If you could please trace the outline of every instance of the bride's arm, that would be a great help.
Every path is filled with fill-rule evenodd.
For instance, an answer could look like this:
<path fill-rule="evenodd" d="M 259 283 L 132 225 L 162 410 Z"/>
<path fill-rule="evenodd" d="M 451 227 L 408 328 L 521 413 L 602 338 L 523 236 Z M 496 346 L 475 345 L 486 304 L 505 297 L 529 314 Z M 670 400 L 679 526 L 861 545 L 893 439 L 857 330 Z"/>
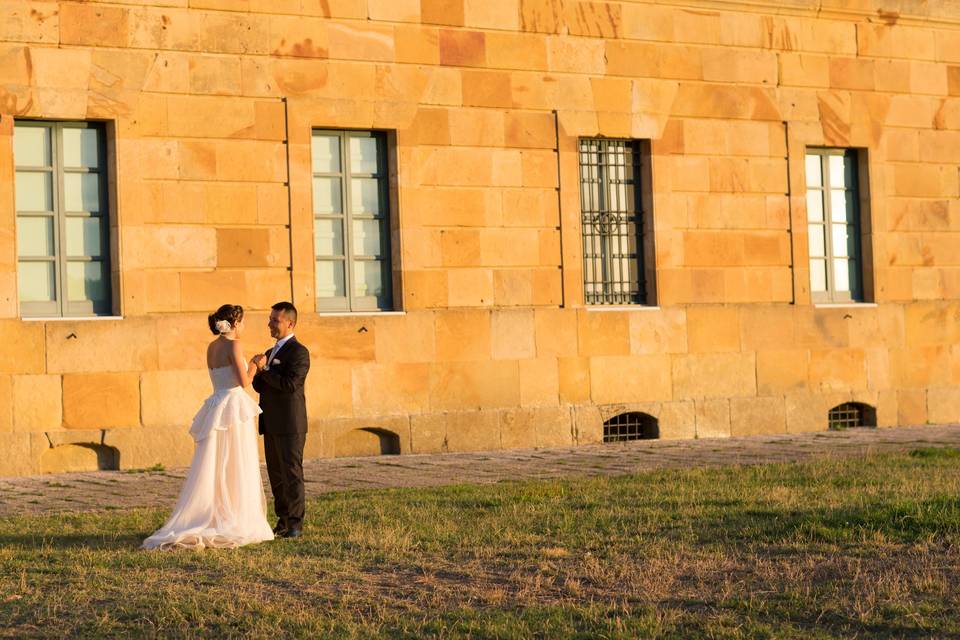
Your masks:
<path fill-rule="evenodd" d="M 248 387 L 251 383 L 257 368 L 253 361 L 247 362 L 244 358 L 241 347 L 238 341 L 234 340 L 232 343 L 232 365 L 239 381 L 242 387 Z"/>

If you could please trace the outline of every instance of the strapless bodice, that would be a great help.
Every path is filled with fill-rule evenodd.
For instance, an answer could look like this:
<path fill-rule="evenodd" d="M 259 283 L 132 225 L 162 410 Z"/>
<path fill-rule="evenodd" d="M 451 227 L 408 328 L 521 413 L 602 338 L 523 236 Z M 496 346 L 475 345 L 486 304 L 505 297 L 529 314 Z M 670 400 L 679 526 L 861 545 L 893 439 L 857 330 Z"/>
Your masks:
<path fill-rule="evenodd" d="M 222 430 L 249 425 L 249 428 L 255 429 L 254 420 L 261 412 L 260 406 L 243 390 L 232 367 L 228 366 L 208 369 L 214 391 L 205 401 L 195 416 L 190 431 L 196 441 L 204 440 L 212 430 Z"/>
<path fill-rule="evenodd" d="M 225 366 L 216 368 L 208 369 L 214 391 L 220 391 L 229 390 L 233 388 L 241 388 L 235 372 L 232 366 Z"/>

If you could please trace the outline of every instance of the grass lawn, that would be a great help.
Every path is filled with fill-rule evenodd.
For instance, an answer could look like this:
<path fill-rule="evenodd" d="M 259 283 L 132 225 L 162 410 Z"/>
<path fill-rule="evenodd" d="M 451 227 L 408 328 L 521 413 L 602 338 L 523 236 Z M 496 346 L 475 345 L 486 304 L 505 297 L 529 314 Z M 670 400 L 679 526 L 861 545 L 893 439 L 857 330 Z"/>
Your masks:
<path fill-rule="evenodd" d="M 843 638 L 960 637 L 960 450 L 920 449 L 907 454 L 755 467 L 652 472 L 628 477 L 338 493 L 309 501 L 306 537 L 227 551 L 142 552 L 139 542 L 163 522 L 172 504 L 148 510 L 0 519 L 0 637 L 142 637 L 643 638 Z"/>

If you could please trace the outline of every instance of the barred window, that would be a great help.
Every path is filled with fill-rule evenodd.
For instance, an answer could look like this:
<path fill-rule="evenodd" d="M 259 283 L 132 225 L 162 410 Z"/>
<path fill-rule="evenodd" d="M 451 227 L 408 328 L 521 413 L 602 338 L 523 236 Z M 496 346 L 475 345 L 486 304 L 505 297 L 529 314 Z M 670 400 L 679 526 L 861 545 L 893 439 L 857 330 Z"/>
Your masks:
<path fill-rule="evenodd" d="M 17 121 L 14 128 L 15 191 L 18 287 L 20 310 L 23 317 L 43 317 L 108 315 L 112 312 L 109 209 L 107 195 L 106 142 L 103 124 L 83 122 Z"/>
<path fill-rule="evenodd" d="M 841 430 L 849 428 L 866 427 L 877 427 L 876 409 L 869 405 L 861 403 L 849 402 L 831 408 L 828 412 L 828 425 L 830 430 Z"/>
<path fill-rule="evenodd" d="M 379 132 L 315 130 L 312 135 L 312 154 L 316 305 L 317 311 L 344 311 L 387 310 L 392 308 L 390 248 L 388 175 L 385 134 Z"/>
<path fill-rule="evenodd" d="M 640 412 L 627 412 L 612 417 L 603 423 L 603 443 L 610 443 L 646 439 L 659 439 L 659 426 L 657 418 L 648 414 Z"/>
<path fill-rule="evenodd" d="M 644 225 L 641 140 L 584 138 L 579 142 L 579 164 L 580 168 L 584 290 L 585 304 L 600 305 L 645 304 L 647 300 L 646 271 L 644 261 Z"/>
<path fill-rule="evenodd" d="M 861 248 L 861 224 L 859 172 L 856 151 L 849 149 L 807 149 L 806 170 L 808 229 L 810 265 L 811 296 L 814 302 L 855 302 L 864 300 L 863 262 Z"/>

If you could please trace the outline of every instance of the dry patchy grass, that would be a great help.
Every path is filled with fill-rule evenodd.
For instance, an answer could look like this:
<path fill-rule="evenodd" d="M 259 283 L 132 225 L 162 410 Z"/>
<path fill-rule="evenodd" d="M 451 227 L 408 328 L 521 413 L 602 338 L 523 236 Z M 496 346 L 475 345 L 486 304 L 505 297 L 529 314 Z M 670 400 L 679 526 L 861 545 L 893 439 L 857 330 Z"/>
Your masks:
<path fill-rule="evenodd" d="M 307 538 L 263 544 L 234 551 L 151 553 L 136 550 L 140 540 L 162 522 L 167 509 L 0 519 L 0 637 L 470 637 L 474 638 L 643 637 L 709 638 L 960 637 L 960 471 L 955 450 L 920 450 L 912 454 L 756 467 L 654 472 L 630 477 L 330 494 L 309 503 Z"/>

